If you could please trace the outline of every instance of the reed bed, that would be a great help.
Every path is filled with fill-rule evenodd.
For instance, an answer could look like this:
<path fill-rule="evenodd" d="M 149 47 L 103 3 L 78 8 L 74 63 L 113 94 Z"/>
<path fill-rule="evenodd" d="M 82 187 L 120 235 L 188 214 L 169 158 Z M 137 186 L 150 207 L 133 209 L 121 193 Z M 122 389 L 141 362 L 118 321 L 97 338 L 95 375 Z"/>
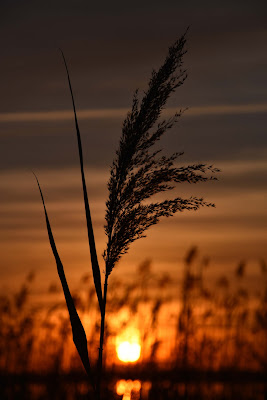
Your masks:
<path fill-rule="evenodd" d="M 249 371 L 261 374 L 266 373 L 267 337 L 266 315 L 267 309 L 267 274 L 265 264 L 261 261 L 258 267 L 258 292 L 251 288 L 249 279 L 246 275 L 247 264 L 239 263 L 231 273 L 219 277 L 211 283 L 207 272 L 213 267 L 211 261 L 207 264 L 208 258 L 200 255 L 198 250 L 190 260 L 191 249 L 185 257 L 181 279 L 161 273 L 156 273 L 151 262 L 147 260 L 142 263 L 130 279 L 116 278 L 110 285 L 106 324 L 106 356 L 103 361 L 108 371 L 121 371 L 130 367 L 118 360 L 116 352 L 116 337 L 131 327 L 138 330 L 142 352 L 140 360 L 132 366 L 136 373 L 141 370 L 152 370 L 159 373 L 163 370 L 176 371 Z M 54 284 L 48 284 L 46 300 L 33 306 L 32 294 L 35 290 L 36 278 L 26 278 L 17 292 L 0 297 L 0 375 L 72 374 L 82 373 L 80 361 L 71 340 L 72 333 L 63 297 Z M 88 275 L 83 275 L 75 291 L 74 302 L 87 333 L 89 346 L 96 347 L 100 326 L 97 300 L 94 294 L 94 286 L 88 282 Z M 97 365 L 98 354 L 97 349 L 91 353 L 93 369 Z"/>

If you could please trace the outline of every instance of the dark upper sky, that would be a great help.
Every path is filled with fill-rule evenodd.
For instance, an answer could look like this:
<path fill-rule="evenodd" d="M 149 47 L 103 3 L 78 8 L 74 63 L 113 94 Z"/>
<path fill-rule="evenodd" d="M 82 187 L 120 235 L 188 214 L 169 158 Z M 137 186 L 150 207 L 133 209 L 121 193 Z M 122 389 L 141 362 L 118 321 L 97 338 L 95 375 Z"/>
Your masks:
<path fill-rule="evenodd" d="M 172 106 L 206 106 L 266 104 L 267 30 L 266 26 L 267 8 L 265 1 L 183 2 L 174 1 L 110 2 L 75 1 L 1 1 L 0 43 L 1 49 L 0 78 L 1 82 L 0 113 L 69 110 L 71 106 L 64 68 L 57 48 L 62 47 L 68 61 L 74 88 L 78 109 L 96 109 L 129 108 L 133 91 L 138 87 L 145 90 L 152 68 L 157 68 L 164 59 L 168 48 L 185 30 L 187 26 L 191 26 L 188 36 L 188 53 L 185 58 L 185 65 L 189 72 L 188 80 L 168 104 Z M 188 158 L 217 159 L 256 158 L 265 158 L 267 144 L 265 130 L 267 119 L 266 112 L 233 115 L 194 117 L 185 116 L 180 127 L 165 140 L 165 147 L 184 149 Z M 5 168 L 68 165 L 76 162 L 76 154 L 73 155 L 73 125 L 71 121 L 3 122 L 0 116 L 0 167 Z M 86 120 L 81 122 L 85 147 L 92 148 L 88 152 L 88 159 L 91 164 L 109 164 L 112 158 L 110 148 L 115 148 L 120 132 L 123 115 L 116 119 Z"/>
<path fill-rule="evenodd" d="M 181 101 L 192 104 L 241 103 L 265 101 L 266 75 L 266 27 L 267 7 L 264 1 L 207 2 L 189 1 L 182 5 L 177 1 L 155 2 L 146 1 L 138 2 L 113 2 L 63 1 L 50 2 L 22 1 L 2 1 L 1 18 L 1 111 L 44 110 L 60 109 L 69 107 L 69 100 L 65 95 L 66 87 L 60 58 L 56 47 L 63 49 L 69 62 L 80 108 L 122 107 L 129 104 L 129 97 L 136 85 L 141 86 L 148 80 L 150 70 L 163 60 L 168 46 L 183 33 L 187 25 L 191 26 L 188 42 L 189 53 L 186 59 L 186 65 L 190 72 L 190 78 Z"/>
<path fill-rule="evenodd" d="M 73 260 L 73 272 L 79 266 L 87 268 L 88 247 L 86 241 L 78 165 L 78 153 L 65 71 L 58 47 L 63 49 L 69 66 L 78 112 L 82 111 L 80 122 L 88 182 L 89 194 L 95 227 L 99 254 L 103 251 L 105 240 L 103 232 L 104 209 L 108 171 L 119 139 L 123 119 L 131 104 L 132 95 L 136 87 L 145 90 L 152 68 L 158 68 L 164 60 L 169 46 L 189 27 L 185 65 L 189 74 L 188 79 L 169 101 L 168 108 L 190 107 L 179 124 L 163 138 L 162 145 L 167 152 L 185 150 L 184 160 L 210 162 L 223 169 L 219 181 L 209 185 L 179 188 L 179 195 L 201 195 L 216 203 L 217 209 L 174 217 L 171 222 L 156 229 L 129 254 L 128 265 L 135 265 L 150 254 L 154 256 L 157 263 L 165 268 L 167 263 L 174 270 L 188 247 L 197 244 L 225 268 L 241 258 L 255 259 L 266 256 L 267 118 L 267 23 L 267 1 L 144 1 L 140 2 L 114 1 L 1 1 L 0 7 L 0 46 L 1 52 L 0 75 L 0 216 L 1 276 L 13 277 L 11 272 L 24 274 L 31 268 L 45 272 L 45 268 L 56 273 L 46 234 L 40 200 L 34 180 L 29 170 L 33 169 L 40 178 L 57 235 L 64 245 L 64 256 Z"/>

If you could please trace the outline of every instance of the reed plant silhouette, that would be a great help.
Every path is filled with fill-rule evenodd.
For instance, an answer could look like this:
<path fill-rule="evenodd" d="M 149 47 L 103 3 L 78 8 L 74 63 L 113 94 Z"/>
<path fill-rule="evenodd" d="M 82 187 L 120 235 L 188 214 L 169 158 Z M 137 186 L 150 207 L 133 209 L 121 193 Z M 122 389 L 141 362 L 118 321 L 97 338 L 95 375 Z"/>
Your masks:
<path fill-rule="evenodd" d="M 108 184 L 108 199 L 106 203 L 105 230 L 107 237 L 107 246 L 103 254 L 105 265 L 104 285 L 102 291 L 101 277 L 96 248 L 84 173 L 83 157 L 81 140 L 73 93 L 67 65 L 63 52 L 62 54 L 65 65 L 72 101 L 78 145 L 83 192 L 89 243 L 94 283 L 101 316 L 101 320 L 98 363 L 96 377 L 94 376 L 89 359 L 86 334 L 78 314 L 68 286 L 63 267 L 54 239 L 40 185 L 36 176 L 43 204 L 49 240 L 56 262 L 71 322 L 73 338 L 76 347 L 94 390 L 95 398 L 99 400 L 102 374 L 102 366 L 108 281 L 110 274 L 123 254 L 127 252 L 131 243 L 140 238 L 144 237 L 147 229 L 158 223 L 160 218 L 172 216 L 178 211 L 189 210 L 197 210 L 201 207 L 214 207 L 212 203 L 205 202 L 203 198 L 193 197 L 188 198 L 176 197 L 170 200 L 154 202 L 148 201 L 155 195 L 173 189 L 175 184 L 184 182 L 195 183 L 216 179 L 214 175 L 218 170 L 212 166 L 204 164 L 178 165 L 177 159 L 184 153 L 175 153 L 168 157 L 161 154 L 161 150 L 153 149 L 154 144 L 177 122 L 183 111 L 181 110 L 171 118 L 158 121 L 170 95 L 185 82 L 187 75 L 186 71 L 183 67 L 183 57 L 186 52 L 186 33 L 169 48 L 166 59 L 158 71 L 153 70 L 147 89 L 140 101 L 137 90 L 134 94 L 132 108 L 124 121 L 118 149 L 110 171 L 110 178 Z"/>
<path fill-rule="evenodd" d="M 148 260 L 141 263 L 130 278 L 125 276 L 115 277 L 110 281 L 107 314 L 107 323 L 105 329 L 105 351 L 103 356 L 107 363 L 107 379 L 104 386 L 111 387 L 116 377 L 123 373 L 125 377 L 131 368 L 133 376 L 141 373 L 144 380 L 150 381 L 158 392 L 153 392 L 152 387 L 149 396 L 154 399 L 184 398 L 187 393 L 189 399 L 214 398 L 247 398 L 241 385 L 235 394 L 224 396 L 213 393 L 211 385 L 205 388 L 194 381 L 194 377 L 204 373 L 212 379 L 221 379 L 228 370 L 233 379 L 227 390 L 234 389 L 234 379 L 244 379 L 252 385 L 267 373 L 266 354 L 266 292 L 267 288 L 266 271 L 266 263 L 261 259 L 256 288 L 250 285 L 249 263 L 239 262 L 234 271 L 225 272 L 218 280 L 217 284 L 212 284 L 204 266 L 208 260 L 198 250 L 188 266 L 190 250 L 184 258 L 184 273 L 181 281 L 173 275 L 169 277 L 156 272 L 156 268 Z M 71 330 L 65 305 L 58 293 L 55 284 L 49 284 L 45 304 L 39 303 L 33 306 L 31 297 L 37 290 L 38 275 L 33 280 L 33 274 L 29 274 L 17 290 L 0 296 L 0 399 L 84 398 L 80 393 L 92 394 L 89 384 L 85 381 L 79 356 L 71 344 Z M 76 309 L 86 327 L 91 359 L 97 359 L 96 342 L 100 327 L 95 330 L 98 302 L 93 292 L 94 286 L 85 274 L 73 289 L 72 294 Z M 130 326 L 137 327 L 140 334 L 142 353 L 142 357 L 138 363 L 128 367 L 115 362 L 115 338 L 124 334 Z M 38 398 L 30 392 L 31 385 L 37 379 L 42 383 L 44 394 Z M 168 391 L 162 381 L 162 376 L 166 377 L 166 370 L 171 378 L 184 381 L 177 386 L 177 381 L 169 382 Z M 263 398 L 256 386 L 254 396 L 249 398 Z M 185 311 L 188 307 L 191 311 L 188 319 L 184 317 Z M 175 343 L 175 324 L 177 320 L 178 338 Z M 187 375 L 191 381 L 186 383 L 185 364 L 188 368 Z M 254 369 L 255 373 L 248 378 L 246 373 Z M 164 386 L 166 390 L 165 396 L 159 394 Z M 183 396 L 176 391 L 183 386 Z M 170 392 L 171 384 L 175 390 L 173 397 Z M 226 390 L 227 384 L 221 384 L 221 390 Z M 193 387 L 197 392 L 194 398 L 191 392 Z M 67 373 L 68 385 L 63 383 Z M 190 269 L 190 285 L 188 281 L 188 269 Z M 112 398 L 112 395 L 106 396 L 102 393 L 103 398 Z M 164 349 L 166 359 L 161 358 Z M 165 315 L 166 328 L 163 332 Z M 187 334 L 187 345 L 184 338 Z M 186 364 L 183 357 L 186 353 Z M 209 268 L 213 268 L 211 260 Z M 88 323 L 88 316 L 92 317 Z M 178 325 L 182 319 L 182 326 Z"/>

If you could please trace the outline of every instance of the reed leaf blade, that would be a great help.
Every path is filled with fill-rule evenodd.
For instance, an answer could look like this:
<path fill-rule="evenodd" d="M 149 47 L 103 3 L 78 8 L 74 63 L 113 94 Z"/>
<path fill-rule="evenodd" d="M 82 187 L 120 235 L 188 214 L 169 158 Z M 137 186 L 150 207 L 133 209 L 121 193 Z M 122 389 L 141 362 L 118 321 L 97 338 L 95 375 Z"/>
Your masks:
<path fill-rule="evenodd" d="M 80 164 L 81 175 L 82 181 L 84 201 L 86 218 L 87 224 L 88 238 L 90 250 L 92 268 L 95 288 L 101 313 L 102 313 L 102 295 L 101 278 L 99 265 L 96 250 L 95 241 L 92 222 L 91 215 L 88 198 L 86 185 L 84 173 L 83 158 L 81 139 L 76 110 L 73 92 L 69 73 L 66 61 L 64 54 L 60 48 L 63 59 L 67 75 L 70 93 L 71 95 L 75 123 L 78 145 Z"/>
<path fill-rule="evenodd" d="M 58 274 L 61 282 L 69 315 L 72 328 L 73 340 L 85 369 L 94 388 L 94 381 L 91 369 L 88 352 L 87 345 L 87 337 L 73 301 L 68 285 L 65 274 L 63 266 L 57 250 L 48 216 L 43 195 L 37 176 L 34 174 L 37 182 L 41 197 L 44 209 L 45 216 L 48 235 L 51 248 L 56 262 Z"/>

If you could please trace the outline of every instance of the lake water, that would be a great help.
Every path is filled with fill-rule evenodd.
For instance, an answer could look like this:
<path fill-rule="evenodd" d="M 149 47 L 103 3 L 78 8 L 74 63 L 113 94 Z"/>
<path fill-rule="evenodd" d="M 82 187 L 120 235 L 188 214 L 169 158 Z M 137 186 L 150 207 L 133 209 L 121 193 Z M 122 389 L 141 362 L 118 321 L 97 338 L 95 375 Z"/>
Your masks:
<path fill-rule="evenodd" d="M 267 384 L 263 382 L 242 382 L 238 383 L 206 382 L 175 383 L 167 380 L 162 380 L 153 382 L 149 381 L 119 379 L 110 381 L 103 390 L 103 400 L 116 400 L 120 399 L 125 400 L 176 400 L 180 399 L 189 400 L 261 400 L 267 400 Z M 0 400 L 7 400 L 75 400 L 90 399 L 90 388 L 87 382 L 76 380 L 63 380 L 59 377 L 40 382 L 31 382 L 27 379 L 13 379 L 7 376 L 7 379 L 1 379 L 0 392 Z"/>

